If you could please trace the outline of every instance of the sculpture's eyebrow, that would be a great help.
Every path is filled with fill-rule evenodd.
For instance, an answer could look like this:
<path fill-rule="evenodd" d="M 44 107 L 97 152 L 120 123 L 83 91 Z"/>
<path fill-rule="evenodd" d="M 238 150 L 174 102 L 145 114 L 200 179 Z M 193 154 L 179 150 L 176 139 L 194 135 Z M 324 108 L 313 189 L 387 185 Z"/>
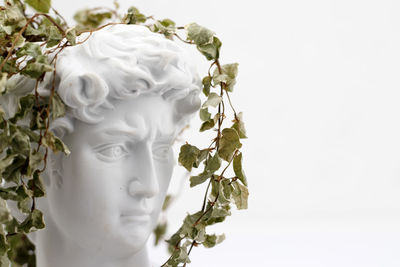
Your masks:
<path fill-rule="evenodd" d="M 172 134 L 162 135 L 159 131 L 156 135 L 155 140 L 156 138 L 156 143 L 167 144 L 172 145 L 175 141 L 176 137 L 175 134 Z"/>
<path fill-rule="evenodd" d="M 133 141 L 139 141 L 144 139 L 148 134 L 149 129 L 146 125 L 143 117 L 135 114 L 130 116 L 124 120 L 120 120 L 106 128 L 100 130 L 102 135 L 106 135 L 108 137 L 125 137 Z"/>
<path fill-rule="evenodd" d="M 106 136 L 107 137 L 112 138 L 123 137 L 133 141 L 139 141 L 143 139 L 144 139 L 145 135 L 142 131 L 135 129 L 122 129 L 118 127 L 114 128 L 110 127 L 111 128 L 104 129 L 101 134 Z"/>

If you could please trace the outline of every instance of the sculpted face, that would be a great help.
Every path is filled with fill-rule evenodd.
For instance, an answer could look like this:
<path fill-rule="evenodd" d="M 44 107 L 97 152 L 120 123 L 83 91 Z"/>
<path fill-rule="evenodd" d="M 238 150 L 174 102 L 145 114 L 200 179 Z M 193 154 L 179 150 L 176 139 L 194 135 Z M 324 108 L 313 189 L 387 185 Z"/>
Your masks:
<path fill-rule="evenodd" d="M 120 255 L 127 253 L 132 254 L 144 246 L 157 221 L 175 163 L 171 147 L 176 135 L 179 130 L 174 120 L 173 104 L 156 95 L 142 95 L 112 102 L 115 108 L 111 110 L 104 110 L 104 119 L 98 124 L 89 124 L 76 120 L 73 133 L 66 135 L 63 139 L 73 153 L 61 159 L 57 173 L 62 179 L 58 185 L 53 178 L 47 192 L 49 215 L 65 238 L 72 239 L 78 246 L 98 252 L 105 251 Z"/>

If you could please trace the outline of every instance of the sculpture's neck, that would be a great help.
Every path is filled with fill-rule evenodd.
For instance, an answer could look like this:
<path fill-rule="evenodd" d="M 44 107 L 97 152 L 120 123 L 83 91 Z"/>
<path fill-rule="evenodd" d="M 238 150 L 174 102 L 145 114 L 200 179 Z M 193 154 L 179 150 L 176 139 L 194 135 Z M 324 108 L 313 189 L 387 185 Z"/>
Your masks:
<path fill-rule="evenodd" d="M 93 253 L 93 251 L 86 250 L 62 236 L 59 231 L 50 220 L 46 220 L 46 228 L 35 233 L 36 255 L 37 266 L 44 267 L 113 267 L 150 267 L 146 246 L 139 252 L 131 256 L 122 258 L 116 258 L 111 255 L 107 255 L 103 253 Z"/>

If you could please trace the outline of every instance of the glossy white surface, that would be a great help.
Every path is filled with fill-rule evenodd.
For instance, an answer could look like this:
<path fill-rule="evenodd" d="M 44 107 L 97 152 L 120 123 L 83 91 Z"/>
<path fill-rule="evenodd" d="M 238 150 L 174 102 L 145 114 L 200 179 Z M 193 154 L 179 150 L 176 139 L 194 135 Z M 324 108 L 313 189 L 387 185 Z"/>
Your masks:
<path fill-rule="evenodd" d="M 176 162 L 171 148 L 178 134 L 191 116 L 199 107 L 197 73 L 191 70 L 183 53 L 174 43 L 141 27 L 118 25 L 93 34 L 93 38 L 82 45 L 71 48 L 61 55 L 57 65 L 57 70 L 60 80 L 57 86 L 57 91 L 68 107 L 67 116 L 54 122 L 52 130 L 59 134 L 71 151 L 71 155 L 49 154 L 46 181 L 47 198 L 38 200 L 38 208 L 44 211 L 46 225 L 45 229 L 35 233 L 32 237 L 36 245 L 37 265 L 41 267 L 145 267 L 150 266 L 147 250 L 145 245 L 157 222 Z M 46 93 L 45 82 L 40 92 Z M 133 35 L 135 41 L 129 42 Z"/>

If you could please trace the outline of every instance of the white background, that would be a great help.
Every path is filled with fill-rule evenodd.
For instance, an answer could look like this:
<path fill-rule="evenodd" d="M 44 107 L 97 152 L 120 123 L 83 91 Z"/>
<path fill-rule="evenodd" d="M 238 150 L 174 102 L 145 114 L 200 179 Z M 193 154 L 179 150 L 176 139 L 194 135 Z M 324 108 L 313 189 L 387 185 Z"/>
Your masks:
<path fill-rule="evenodd" d="M 200 0 L 153 0 L 121 1 L 122 10 L 133 4 L 144 13 L 159 18 L 171 18 L 181 25 L 196 22 L 214 30 L 223 42 L 222 63 L 240 62 L 240 68 L 238 81 L 233 98 L 234 105 L 244 113 L 249 139 L 245 141 L 243 149 L 245 170 L 249 180 L 250 198 L 248 211 L 237 211 L 214 231 L 227 233 L 227 240 L 217 247 L 209 250 L 195 248 L 192 254 L 193 267 L 216 266 L 327 267 L 396 267 L 400 266 L 400 179 L 400 2 L 385 0 L 374 1 L 360 0 L 282 0 L 268 1 Z M 189 210 L 201 205 L 202 192 L 187 189 L 172 209 L 169 215 L 174 231 Z M 70 20 L 77 7 L 112 6 L 112 1 L 53 0 L 53 6 Z M 160 263 L 167 258 L 161 248 L 153 251 L 153 260 Z M 196 140 L 196 125 L 187 135 Z"/>

